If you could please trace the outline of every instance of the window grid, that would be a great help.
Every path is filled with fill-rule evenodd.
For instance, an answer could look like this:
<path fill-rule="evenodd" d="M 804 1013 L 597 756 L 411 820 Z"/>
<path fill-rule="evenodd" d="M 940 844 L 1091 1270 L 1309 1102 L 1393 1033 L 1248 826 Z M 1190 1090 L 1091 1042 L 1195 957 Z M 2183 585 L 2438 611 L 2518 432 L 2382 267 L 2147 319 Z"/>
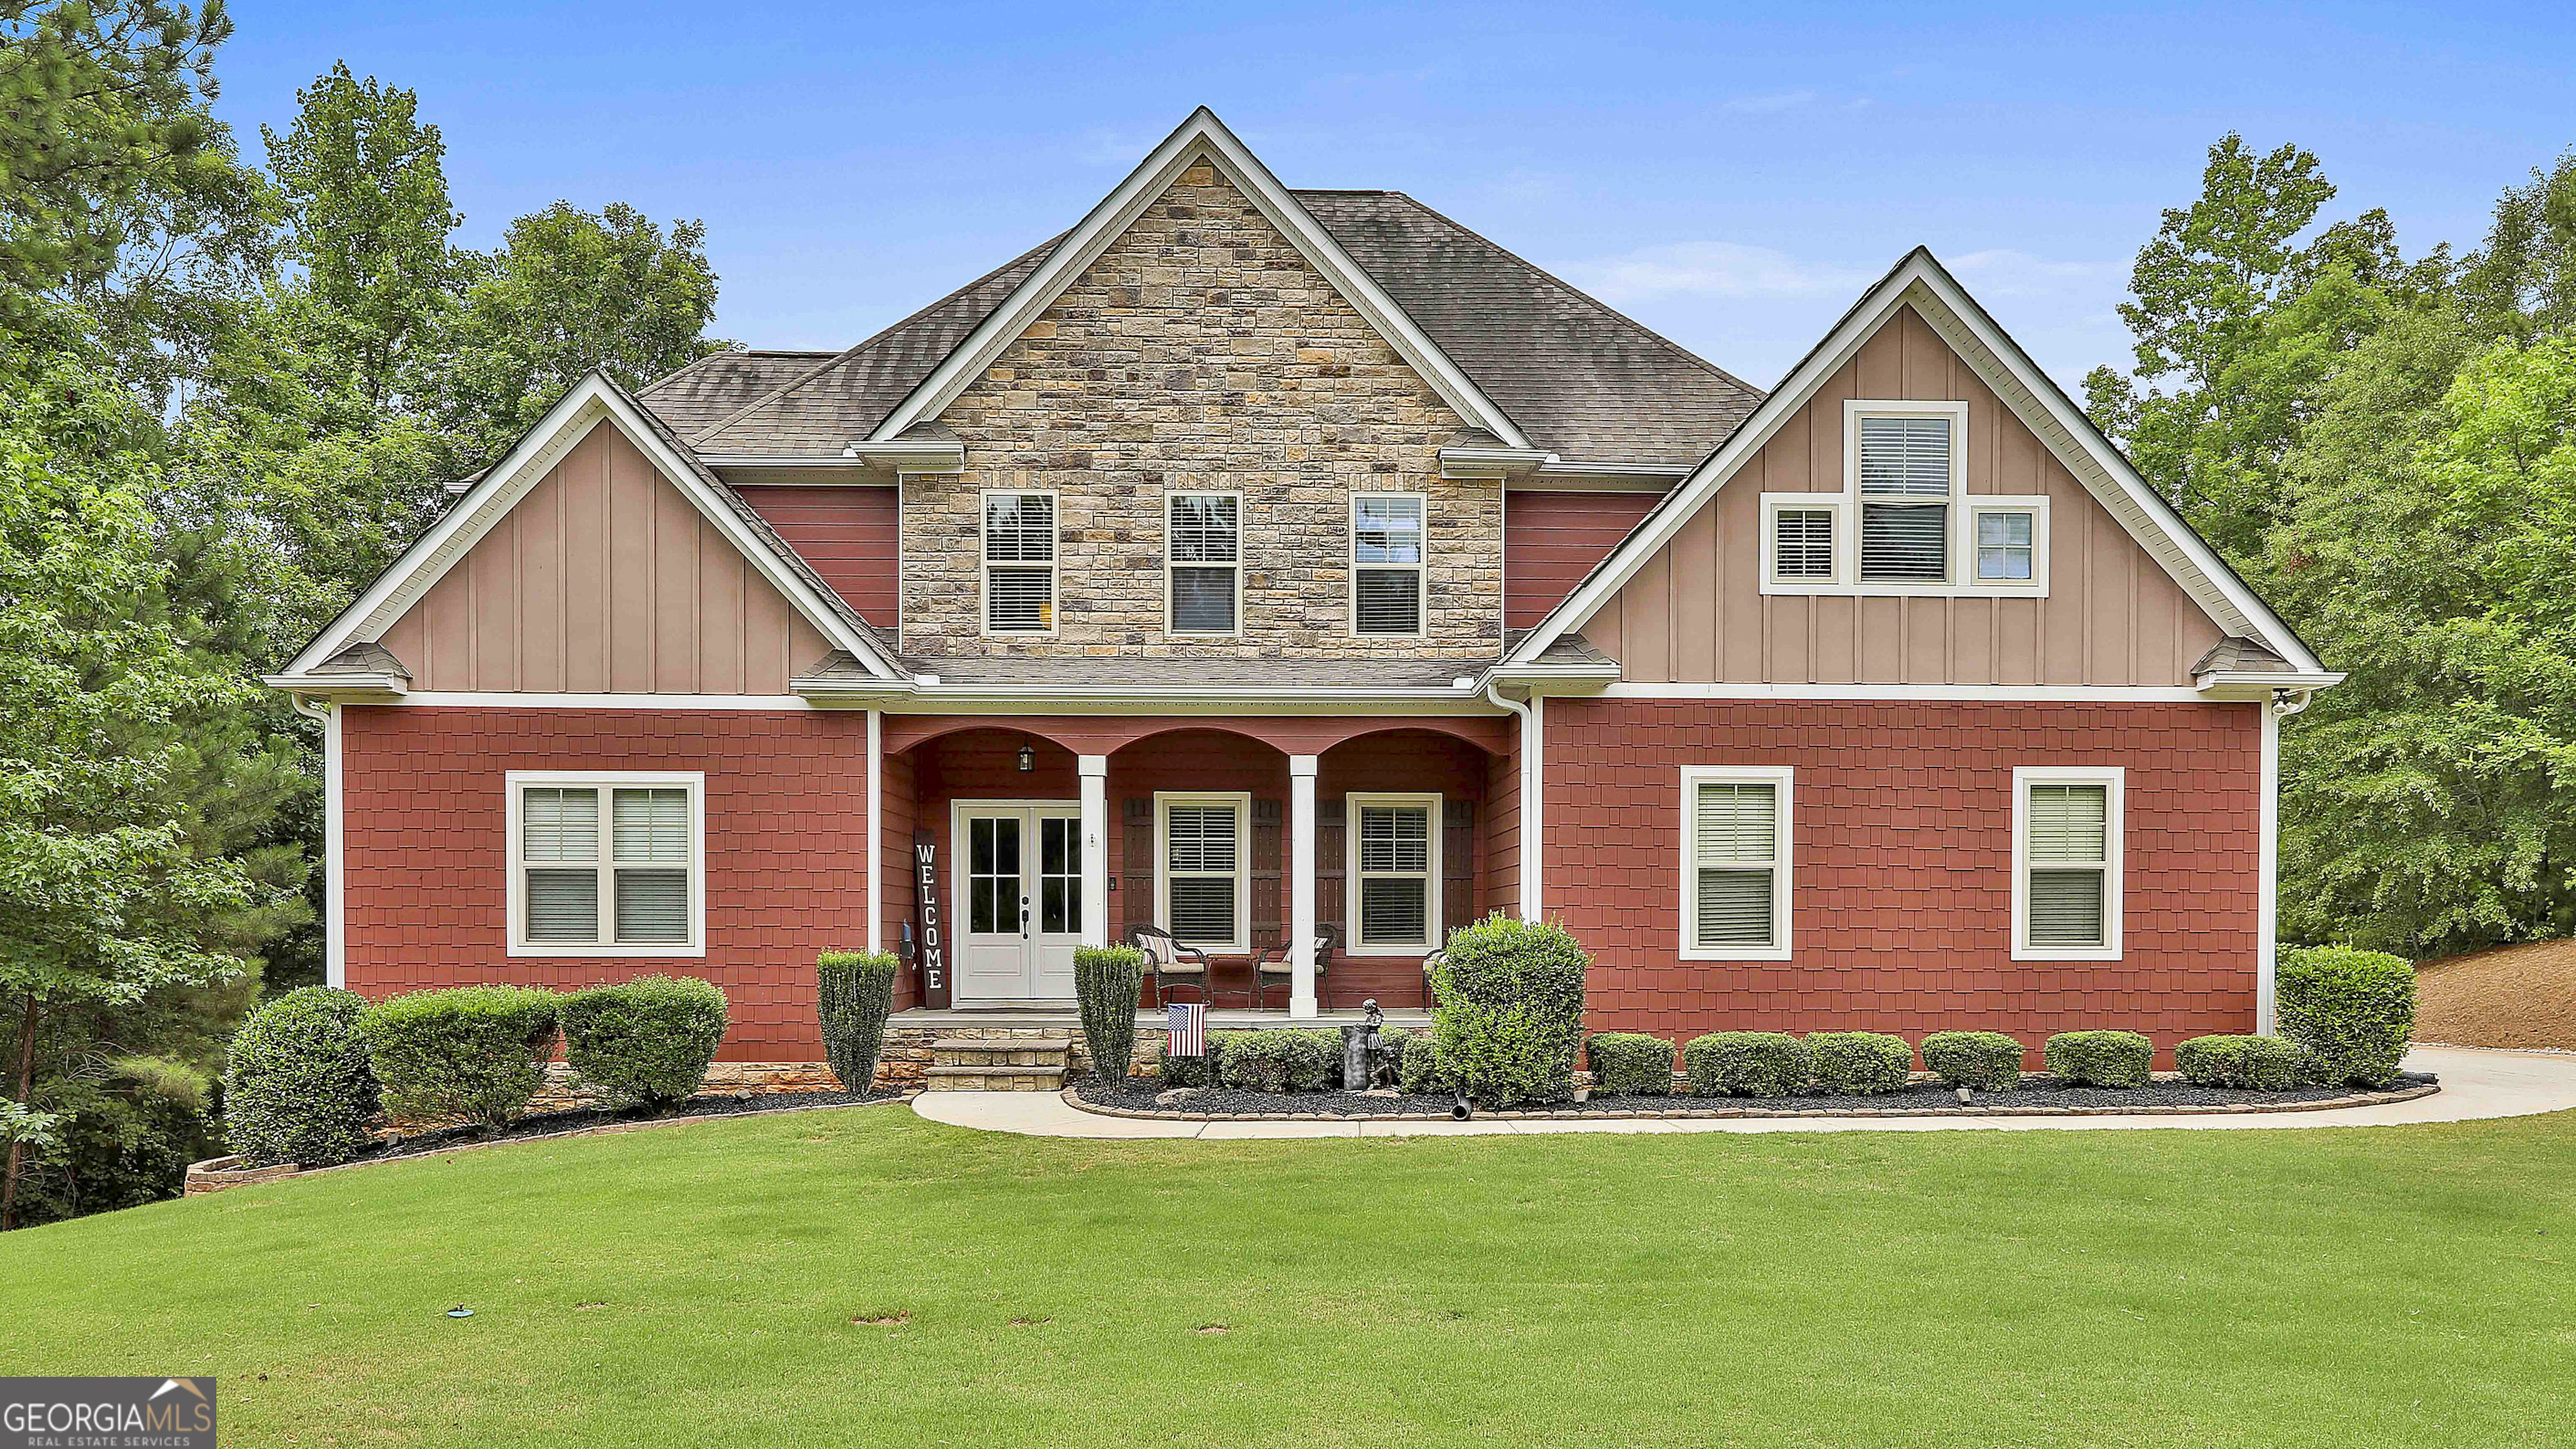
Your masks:
<path fill-rule="evenodd" d="M 1350 876 L 1356 881 L 1345 931 L 1356 947 L 1375 951 L 1422 952 L 1436 945 L 1442 909 L 1439 876 L 1440 800 L 1434 795 L 1354 795 L 1345 798 L 1350 828 Z"/>
<path fill-rule="evenodd" d="M 993 492 L 982 495 L 984 614 L 986 632 L 996 634 L 1048 634 L 1056 628 L 1057 501 L 1052 493 Z"/>
<path fill-rule="evenodd" d="M 700 855 L 697 776 L 625 775 L 546 776 L 511 773 L 507 779 L 510 844 L 509 938 L 512 954 L 702 954 L 698 938 Z"/>
<path fill-rule="evenodd" d="M 2113 960 L 2120 954 L 2122 773 L 2115 769 L 2025 768 L 2015 771 L 2014 952 L 2015 959 Z"/>
<path fill-rule="evenodd" d="M 1167 589 L 1167 632 L 1177 635 L 1224 636 L 1240 632 L 1241 496 L 1230 493 L 1191 493 L 1166 495 Z"/>
<path fill-rule="evenodd" d="M 1790 950 L 1790 836 L 1792 773 L 1769 767 L 1687 767 L 1683 773 L 1683 827 L 1682 956 L 1689 960 L 1787 960 Z"/>
<path fill-rule="evenodd" d="M 1164 928 L 1185 944 L 1229 950 L 1244 949 L 1244 925 L 1247 801 L 1244 797 L 1158 796 L 1160 869 Z"/>
<path fill-rule="evenodd" d="M 1419 636 L 1425 632 L 1426 595 L 1426 504 L 1423 494 L 1364 493 L 1352 495 L 1351 538 L 1353 633 L 1360 636 Z"/>

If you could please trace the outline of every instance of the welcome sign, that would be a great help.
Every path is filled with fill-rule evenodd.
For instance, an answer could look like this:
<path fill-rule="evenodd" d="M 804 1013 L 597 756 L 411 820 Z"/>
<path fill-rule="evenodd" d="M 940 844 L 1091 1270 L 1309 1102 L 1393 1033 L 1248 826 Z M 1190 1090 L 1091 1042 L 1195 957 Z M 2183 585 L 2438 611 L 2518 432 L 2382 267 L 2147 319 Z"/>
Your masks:
<path fill-rule="evenodd" d="M 913 838 L 913 855 L 916 878 L 916 938 L 919 944 L 917 961 L 923 1005 L 943 1009 L 951 1004 L 952 987 L 945 957 L 944 924 L 940 907 L 937 872 L 937 847 L 934 835 L 928 829 L 916 829 Z"/>

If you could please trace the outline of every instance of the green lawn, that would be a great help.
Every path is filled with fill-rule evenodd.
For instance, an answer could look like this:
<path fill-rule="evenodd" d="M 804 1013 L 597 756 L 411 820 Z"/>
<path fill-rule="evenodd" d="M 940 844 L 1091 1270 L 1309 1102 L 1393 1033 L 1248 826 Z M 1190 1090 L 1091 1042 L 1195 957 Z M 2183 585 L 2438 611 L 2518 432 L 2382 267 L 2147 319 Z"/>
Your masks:
<path fill-rule="evenodd" d="M 1605 1136 L 1246 1143 L 1091 1143 L 973 1134 L 882 1106 L 489 1149 L 112 1214 L 0 1238 L 0 1336 L 7 1373 L 218 1373 L 229 1444 L 1113 1444 L 2410 1445 L 2569 1442 L 2576 1335 L 2576 1114 L 2463 1126 L 2308 1131 Z"/>

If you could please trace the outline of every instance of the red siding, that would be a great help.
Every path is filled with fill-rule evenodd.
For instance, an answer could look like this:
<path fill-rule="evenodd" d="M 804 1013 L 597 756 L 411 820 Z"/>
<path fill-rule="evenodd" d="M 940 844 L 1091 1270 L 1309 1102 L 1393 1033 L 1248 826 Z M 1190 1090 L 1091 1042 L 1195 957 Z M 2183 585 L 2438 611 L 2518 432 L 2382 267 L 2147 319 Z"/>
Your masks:
<path fill-rule="evenodd" d="M 896 623 L 899 561 L 899 490 L 890 486 L 817 486 L 753 485 L 735 490 L 855 609 L 872 624 L 890 628 Z"/>
<path fill-rule="evenodd" d="M 404 708 L 349 707 L 344 728 L 347 985 L 367 995 L 482 982 L 517 982 L 561 990 L 654 973 L 705 977 L 728 994 L 733 1024 L 719 1056 L 727 1060 L 784 1061 L 820 1059 L 812 963 L 818 950 L 865 946 L 865 715 L 816 712 Z M 511 770 L 695 770 L 706 772 L 706 955 L 702 958 L 509 957 L 505 946 L 505 773 Z"/>
<path fill-rule="evenodd" d="M 2252 1030 L 2256 993 L 2259 725 L 2252 705 L 1554 700 L 1547 707 L 1545 905 L 1596 953 L 1590 996 L 1596 1024 L 1684 1038 L 1719 1029 L 2004 1030 L 2035 1046 L 2053 1031 L 2113 1027 L 2149 1033 L 2163 1055 L 2189 1035 Z M 2009 950 L 2012 769 L 2018 765 L 2122 765 L 2126 772 L 2124 958 L 2113 963 L 2013 962 Z M 1680 768 L 1689 765 L 1788 765 L 1794 768 L 1792 961 L 1741 963 L 1679 961 Z"/>
<path fill-rule="evenodd" d="M 1505 567 L 1506 627 L 1533 627 L 1575 587 L 1664 496 L 1656 492 L 1594 493 L 1509 491 L 1505 500 Z"/>

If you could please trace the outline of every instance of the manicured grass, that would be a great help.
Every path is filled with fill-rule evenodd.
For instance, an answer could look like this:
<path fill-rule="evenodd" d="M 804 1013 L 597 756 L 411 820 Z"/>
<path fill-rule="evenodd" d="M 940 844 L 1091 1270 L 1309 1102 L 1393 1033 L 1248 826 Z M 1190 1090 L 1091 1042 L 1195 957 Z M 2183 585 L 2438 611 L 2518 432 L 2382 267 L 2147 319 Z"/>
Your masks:
<path fill-rule="evenodd" d="M 0 1315 L 9 1373 L 218 1373 L 229 1443 L 676 1445 L 969 1444 L 2336 1445 L 2559 1442 L 2576 1404 L 2576 1115 L 2458 1126 L 2307 1131 L 1608 1136 L 1249 1143 L 1091 1143 L 970 1134 L 875 1106 L 474 1151 L 93 1218 L 0 1238 Z"/>

